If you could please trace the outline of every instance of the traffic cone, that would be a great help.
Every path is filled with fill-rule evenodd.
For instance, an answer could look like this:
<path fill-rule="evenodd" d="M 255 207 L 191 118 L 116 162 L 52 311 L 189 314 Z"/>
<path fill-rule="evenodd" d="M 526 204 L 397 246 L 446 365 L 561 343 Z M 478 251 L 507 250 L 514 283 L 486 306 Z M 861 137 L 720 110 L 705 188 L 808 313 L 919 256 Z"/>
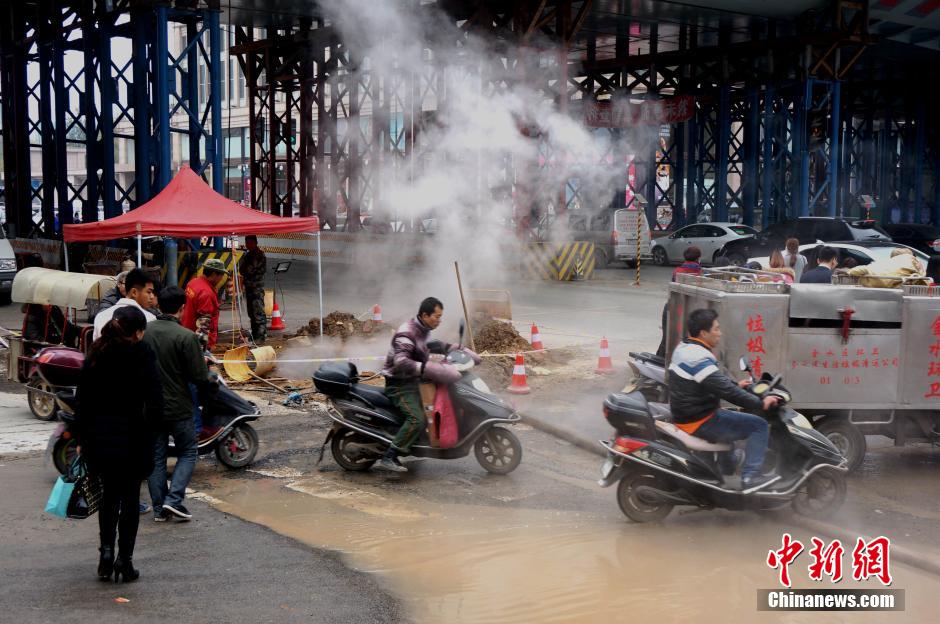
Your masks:
<path fill-rule="evenodd" d="M 382 313 L 381 306 L 377 304 L 373 307 L 372 314 L 372 322 L 383 323 L 382 317 Z"/>
<path fill-rule="evenodd" d="M 601 339 L 600 346 L 600 350 L 598 364 L 596 371 L 597 373 L 606 374 L 615 372 L 612 363 L 607 339 L 605 337 Z"/>
<path fill-rule="evenodd" d="M 527 384 L 527 380 L 524 362 L 524 358 L 522 354 L 517 354 L 512 376 L 511 384 L 507 389 L 508 392 L 515 394 L 526 394 L 530 393 L 530 389 Z"/>
<path fill-rule="evenodd" d="M 273 306 L 271 321 L 269 329 L 273 331 L 281 331 L 286 330 L 286 328 L 278 305 L 275 299 Z"/>
<path fill-rule="evenodd" d="M 542 342 L 538 327 L 534 324 L 532 324 L 531 329 L 531 342 L 533 350 L 544 350 L 544 346 Z"/>

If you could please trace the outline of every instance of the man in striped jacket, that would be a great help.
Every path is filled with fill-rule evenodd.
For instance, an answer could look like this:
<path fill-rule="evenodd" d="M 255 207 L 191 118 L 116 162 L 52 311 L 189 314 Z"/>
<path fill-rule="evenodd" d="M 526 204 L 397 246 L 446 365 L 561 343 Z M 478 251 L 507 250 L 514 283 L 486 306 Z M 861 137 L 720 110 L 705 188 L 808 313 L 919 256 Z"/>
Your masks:
<path fill-rule="evenodd" d="M 713 443 L 727 443 L 746 438 L 745 458 L 742 474 L 742 489 L 750 490 L 765 486 L 781 477 L 774 475 L 762 475 L 761 470 L 769 438 L 769 426 L 765 419 L 755 415 L 741 412 L 719 409 L 722 399 L 751 411 L 768 410 L 777 405 L 777 398 L 768 396 L 763 399 L 742 389 L 751 382 L 746 380 L 736 383 L 721 371 L 713 351 L 720 342 L 721 330 L 716 311 L 709 309 L 697 309 L 690 314 L 687 325 L 688 337 L 676 347 L 672 355 L 668 377 L 671 413 L 677 426 L 685 432 Z"/>

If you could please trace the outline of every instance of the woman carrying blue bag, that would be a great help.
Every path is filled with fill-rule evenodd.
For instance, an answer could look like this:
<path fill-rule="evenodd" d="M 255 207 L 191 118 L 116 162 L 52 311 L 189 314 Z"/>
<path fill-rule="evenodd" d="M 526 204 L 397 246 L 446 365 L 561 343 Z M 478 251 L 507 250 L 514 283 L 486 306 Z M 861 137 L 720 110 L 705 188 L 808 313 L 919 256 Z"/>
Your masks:
<path fill-rule="evenodd" d="M 102 492 L 98 514 L 100 537 L 98 576 L 103 579 L 134 581 L 139 575 L 132 562 L 139 520 L 138 498 L 141 483 L 153 471 L 155 427 L 162 417 L 162 388 L 154 354 L 141 340 L 146 328 L 146 317 L 137 307 L 123 306 L 115 312 L 112 320 L 103 327 L 101 336 L 91 347 L 80 377 L 75 431 L 81 454 L 91 474 L 101 478 Z M 115 541 L 119 551 L 115 559 Z"/>

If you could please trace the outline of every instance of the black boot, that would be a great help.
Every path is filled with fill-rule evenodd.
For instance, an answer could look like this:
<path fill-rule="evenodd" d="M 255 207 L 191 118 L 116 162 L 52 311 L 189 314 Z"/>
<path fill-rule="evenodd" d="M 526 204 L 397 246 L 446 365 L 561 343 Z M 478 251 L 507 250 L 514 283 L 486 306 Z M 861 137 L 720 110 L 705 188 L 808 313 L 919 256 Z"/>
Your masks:
<path fill-rule="evenodd" d="M 131 557 L 126 558 L 119 554 L 117 558 L 114 562 L 114 576 L 115 582 L 123 581 L 124 582 L 131 582 L 137 580 L 139 577 L 139 573 L 133 566 Z"/>
<path fill-rule="evenodd" d="M 114 546 L 101 546 L 99 549 L 100 555 L 97 573 L 101 579 L 109 579 L 112 575 L 114 563 Z"/>

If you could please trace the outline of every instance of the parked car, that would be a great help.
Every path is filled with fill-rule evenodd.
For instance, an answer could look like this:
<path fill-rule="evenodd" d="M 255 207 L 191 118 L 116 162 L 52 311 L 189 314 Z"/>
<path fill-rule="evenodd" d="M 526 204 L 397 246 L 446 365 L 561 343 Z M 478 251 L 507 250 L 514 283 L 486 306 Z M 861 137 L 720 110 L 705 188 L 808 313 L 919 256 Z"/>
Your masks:
<path fill-rule="evenodd" d="M 853 259 L 857 266 L 866 265 L 872 262 L 889 258 L 894 249 L 908 246 L 899 243 L 880 240 L 866 241 L 804 244 L 799 247 L 800 253 L 807 257 L 807 269 L 817 266 L 817 255 L 822 246 L 829 246 L 837 251 L 839 259 L 838 267 L 845 267 L 847 260 Z M 748 258 L 748 262 L 754 261 L 758 262 L 765 268 L 769 268 L 769 256 Z M 916 249 L 912 248 L 914 255 L 926 265 L 929 259 L 928 255 Z"/>
<path fill-rule="evenodd" d="M 929 257 L 928 274 L 936 279 L 940 276 L 940 228 L 932 225 L 920 224 L 888 224 L 883 227 L 891 236 L 894 241 L 908 246 L 924 253 Z"/>
<path fill-rule="evenodd" d="M 733 264 L 742 265 L 751 257 L 760 256 L 769 256 L 772 250 L 777 249 L 783 251 L 787 238 L 797 238 L 801 243 L 838 242 L 846 242 L 872 240 L 891 241 L 891 237 L 873 220 L 853 220 L 829 217 L 801 217 L 772 224 L 755 236 L 738 238 L 729 242 L 722 247 L 721 253 L 727 256 Z"/>
<path fill-rule="evenodd" d="M 727 222 L 717 223 L 700 223 L 686 226 L 678 230 L 669 236 L 655 239 L 652 243 L 652 256 L 655 263 L 662 266 L 672 263 L 681 263 L 683 259 L 683 253 L 689 246 L 697 246 L 702 252 L 702 263 L 713 263 L 715 258 L 719 257 L 719 250 L 727 243 L 738 238 L 755 236 L 759 233 L 753 227 Z"/>
<path fill-rule="evenodd" d="M 9 241 L 6 237 L 4 229 L 0 227 L 0 305 L 7 305 L 11 303 L 12 284 L 17 272 L 17 263 L 14 251 Z"/>

